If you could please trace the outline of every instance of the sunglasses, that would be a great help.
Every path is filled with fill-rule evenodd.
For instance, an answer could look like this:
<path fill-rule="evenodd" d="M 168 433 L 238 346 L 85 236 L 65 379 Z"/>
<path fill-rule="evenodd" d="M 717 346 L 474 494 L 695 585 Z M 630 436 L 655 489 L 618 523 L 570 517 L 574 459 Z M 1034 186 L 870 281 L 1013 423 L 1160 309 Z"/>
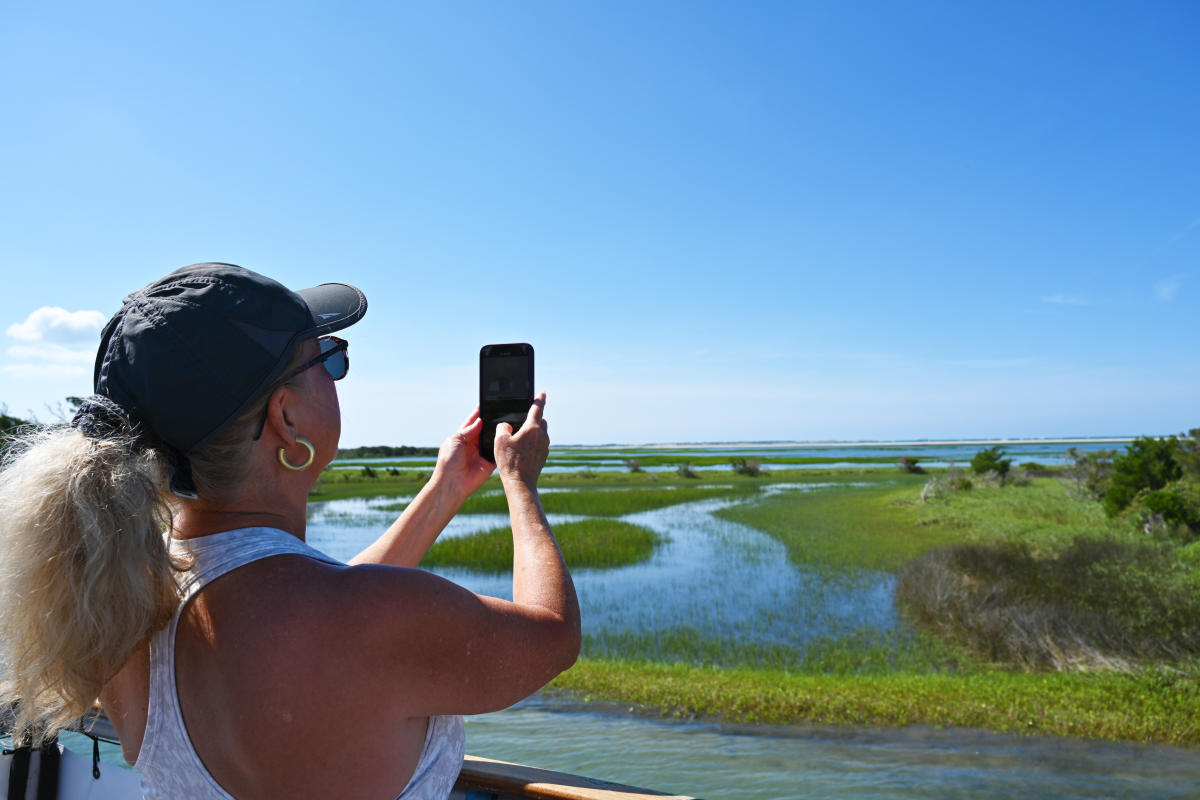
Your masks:
<path fill-rule="evenodd" d="M 298 375 L 318 364 L 322 364 L 335 382 L 347 376 L 349 366 L 348 349 L 348 341 L 334 336 L 324 336 L 317 340 L 321 351 L 319 355 L 295 369 L 277 381 L 275 385 L 283 385 Z M 253 440 L 257 441 L 264 431 L 267 418 L 267 410 L 265 410 Z"/>
<path fill-rule="evenodd" d="M 331 335 L 317 339 L 321 351 L 319 355 L 294 370 L 279 382 L 285 383 L 305 371 L 318 364 L 323 364 L 333 380 L 337 381 L 345 377 L 348 372 L 349 363 L 348 354 L 348 341 Z"/>

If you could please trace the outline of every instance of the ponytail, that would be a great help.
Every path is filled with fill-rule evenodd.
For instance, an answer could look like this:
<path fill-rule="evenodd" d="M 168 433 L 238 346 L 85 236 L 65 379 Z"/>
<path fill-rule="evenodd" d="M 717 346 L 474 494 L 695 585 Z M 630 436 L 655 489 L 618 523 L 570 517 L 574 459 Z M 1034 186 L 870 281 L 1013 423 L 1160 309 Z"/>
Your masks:
<path fill-rule="evenodd" d="M 36 744 L 78 719 L 93 706 L 103 686 L 116 675 L 138 646 L 169 621 L 179 602 L 178 579 L 185 566 L 170 556 L 164 535 L 171 525 L 165 460 L 158 450 L 142 446 L 132 435 L 119 433 L 98 438 L 71 426 L 37 430 L 15 437 L 0 467 L 0 705 L 14 707 L 14 740 Z"/>

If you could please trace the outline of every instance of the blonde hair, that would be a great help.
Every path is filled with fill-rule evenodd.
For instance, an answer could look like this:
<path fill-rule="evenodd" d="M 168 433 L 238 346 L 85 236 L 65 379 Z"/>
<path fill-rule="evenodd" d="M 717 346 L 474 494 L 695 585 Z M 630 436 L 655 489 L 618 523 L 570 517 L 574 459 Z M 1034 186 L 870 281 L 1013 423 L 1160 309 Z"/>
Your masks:
<path fill-rule="evenodd" d="M 182 566 L 171 560 L 163 534 L 171 526 L 171 510 L 164 493 L 166 479 L 163 458 L 155 451 L 137 447 L 128 437 L 92 438 L 73 428 L 59 427 L 26 433 L 11 447 L 0 476 L 0 649 L 0 701 L 15 705 L 14 740 L 34 743 L 49 738 L 91 708 L 104 684 L 120 670 L 137 644 L 168 622 L 178 602 L 177 575 Z"/>
<path fill-rule="evenodd" d="M 169 493 L 166 456 L 146 446 L 129 433 L 94 438 L 71 426 L 25 430 L 13 437 L 0 467 L 0 707 L 14 708 L 13 741 L 34 744 L 48 740 L 83 716 L 141 643 L 169 622 L 180 602 L 179 580 L 189 565 L 186 559 L 170 553 L 166 534 L 172 528 L 174 496 Z M 253 431 L 274 391 L 291 380 L 279 380 L 209 444 L 187 455 L 201 497 L 218 498 L 234 491 L 247 469 Z M 299 347 L 282 374 L 287 375 L 302 358 Z"/>

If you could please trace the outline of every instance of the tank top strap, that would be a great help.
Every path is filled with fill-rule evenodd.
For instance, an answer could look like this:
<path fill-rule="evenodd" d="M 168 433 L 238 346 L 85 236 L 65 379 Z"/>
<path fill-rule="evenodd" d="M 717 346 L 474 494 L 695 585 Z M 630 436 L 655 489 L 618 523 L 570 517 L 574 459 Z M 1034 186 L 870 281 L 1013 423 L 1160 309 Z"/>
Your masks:
<path fill-rule="evenodd" d="M 192 565 L 182 581 L 182 600 L 168 625 L 154 634 L 150 646 L 150 686 L 148 712 L 143 746 L 135 766 L 142 776 L 143 795 L 147 798 L 187 798 L 199 800 L 227 800 L 231 797 L 210 775 L 196 752 L 187 733 L 179 702 L 175 672 L 175 639 L 181 615 L 188 601 L 208 583 L 246 564 L 275 555 L 296 554 L 334 565 L 342 564 L 284 531 L 265 526 L 227 531 L 193 539 L 170 541 L 171 553 L 191 556 Z"/>

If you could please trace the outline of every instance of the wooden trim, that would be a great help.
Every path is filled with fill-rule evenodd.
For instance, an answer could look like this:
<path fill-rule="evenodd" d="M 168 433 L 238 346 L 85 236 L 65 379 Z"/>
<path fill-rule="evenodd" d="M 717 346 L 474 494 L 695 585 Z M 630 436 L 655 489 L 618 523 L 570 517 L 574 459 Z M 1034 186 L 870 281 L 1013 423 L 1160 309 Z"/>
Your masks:
<path fill-rule="evenodd" d="M 586 777 L 467 755 L 455 788 L 490 792 L 502 796 L 511 796 L 536 800 L 641 800 L 645 798 L 666 798 L 670 800 L 695 800 L 695 798 L 642 789 Z"/>

